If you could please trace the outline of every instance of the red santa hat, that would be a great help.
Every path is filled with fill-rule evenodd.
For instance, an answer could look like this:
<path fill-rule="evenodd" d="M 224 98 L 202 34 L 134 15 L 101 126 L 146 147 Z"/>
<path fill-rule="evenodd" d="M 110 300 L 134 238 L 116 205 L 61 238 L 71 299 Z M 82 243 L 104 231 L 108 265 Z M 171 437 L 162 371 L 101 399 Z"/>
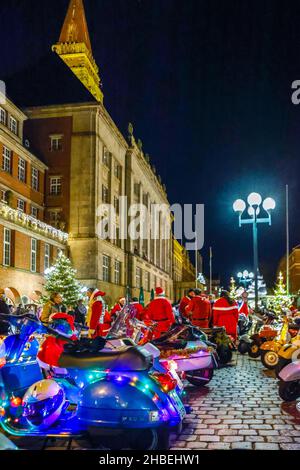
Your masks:
<path fill-rule="evenodd" d="M 162 287 L 156 287 L 155 292 L 156 296 L 161 296 L 165 295 L 165 293 Z"/>

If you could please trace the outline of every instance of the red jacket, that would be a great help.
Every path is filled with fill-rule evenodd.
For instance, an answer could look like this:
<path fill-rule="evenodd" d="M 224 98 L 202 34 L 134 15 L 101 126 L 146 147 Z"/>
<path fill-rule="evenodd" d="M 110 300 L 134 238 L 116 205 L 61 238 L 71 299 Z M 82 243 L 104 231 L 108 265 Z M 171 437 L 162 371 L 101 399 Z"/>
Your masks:
<path fill-rule="evenodd" d="M 213 308 L 213 322 L 214 326 L 224 326 L 227 334 L 233 336 L 235 340 L 237 336 L 238 312 L 238 306 L 235 301 L 231 306 L 228 302 L 224 297 L 222 297 L 215 301 Z"/>
<path fill-rule="evenodd" d="M 111 316 L 109 312 L 103 308 L 102 298 L 96 294 L 92 305 L 92 310 L 90 322 L 89 327 L 91 330 L 95 330 L 93 334 L 93 338 L 100 336 L 105 337 L 108 333 L 110 329 L 111 325 Z"/>
<path fill-rule="evenodd" d="M 111 310 L 110 314 L 113 315 L 114 315 L 118 312 L 122 310 L 123 307 L 118 303 L 111 309 Z"/>
<path fill-rule="evenodd" d="M 153 299 L 150 303 L 146 309 L 146 313 L 149 320 L 157 323 L 157 327 L 155 329 L 154 334 L 154 338 L 159 338 L 162 333 L 167 331 L 175 321 L 175 318 L 172 306 L 169 300 L 163 297 L 158 297 Z"/>
<path fill-rule="evenodd" d="M 249 314 L 249 310 L 248 303 L 243 300 L 238 309 L 238 312 L 241 313 L 245 314 L 247 317 Z"/>
<path fill-rule="evenodd" d="M 131 305 L 135 308 L 136 312 L 136 317 L 139 321 L 143 321 L 143 317 L 144 307 L 138 302 L 132 302 Z"/>
<path fill-rule="evenodd" d="M 185 309 L 187 316 L 189 316 L 193 325 L 197 326 L 201 328 L 208 328 L 211 315 L 211 306 L 209 300 L 202 296 L 197 295 L 191 299 Z"/>
<path fill-rule="evenodd" d="M 179 313 L 184 316 L 186 316 L 186 308 L 189 303 L 191 299 L 190 297 L 186 296 L 184 296 L 181 300 L 179 306 Z"/>

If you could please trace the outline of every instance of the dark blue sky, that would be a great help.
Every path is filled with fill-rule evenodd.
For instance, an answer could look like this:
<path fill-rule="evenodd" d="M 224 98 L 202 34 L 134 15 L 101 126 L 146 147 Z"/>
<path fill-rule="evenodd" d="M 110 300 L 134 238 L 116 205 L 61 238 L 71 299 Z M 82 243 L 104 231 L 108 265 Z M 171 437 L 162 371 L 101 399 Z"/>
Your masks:
<path fill-rule="evenodd" d="M 125 135 L 129 120 L 134 124 L 136 138 L 140 138 L 167 186 L 170 203 L 205 203 L 205 244 L 203 252 L 206 259 L 209 245 L 214 247 L 214 271 L 221 273 L 223 284 L 227 284 L 230 275 L 244 268 L 251 269 L 252 257 L 251 231 L 249 227 L 238 228 L 238 221 L 231 208 L 235 197 L 244 197 L 253 190 L 275 198 L 277 203 L 272 227 L 264 226 L 259 230 L 261 271 L 272 283 L 277 264 L 285 249 L 284 226 L 284 198 L 285 184 L 289 182 L 291 201 L 291 245 L 300 243 L 300 223 L 298 215 L 299 177 L 300 108 L 291 104 L 291 82 L 300 78 L 300 2 L 296 0 L 277 1 L 267 0 L 84 0 L 94 53 L 103 81 L 106 107 Z M 41 58 L 58 38 L 69 0 L 0 0 L 1 77 L 17 71 Z"/>

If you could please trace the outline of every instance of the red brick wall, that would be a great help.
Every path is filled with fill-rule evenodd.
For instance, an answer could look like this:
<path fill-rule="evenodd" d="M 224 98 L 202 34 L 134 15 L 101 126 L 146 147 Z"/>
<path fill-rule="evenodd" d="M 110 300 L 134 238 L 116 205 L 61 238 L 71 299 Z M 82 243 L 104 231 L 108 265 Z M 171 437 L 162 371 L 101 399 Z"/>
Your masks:
<path fill-rule="evenodd" d="M 64 230 L 68 231 L 69 213 L 70 185 L 71 138 L 72 136 L 72 117 L 65 117 L 61 118 L 30 119 L 25 122 L 24 131 L 25 138 L 29 139 L 32 149 L 37 155 L 50 168 L 46 175 L 45 194 L 46 207 L 50 209 L 60 207 L 62 208 L 62 217 L 67 224 Z M 50 175 L 62 176 L 62 183 L 63 187 L 61 196 L 50 196 L 49 179 Z M 63 149 L 59 151 L 51 151 L 50 144 L 50 140 L 49 135 L 63 134 Z"/>

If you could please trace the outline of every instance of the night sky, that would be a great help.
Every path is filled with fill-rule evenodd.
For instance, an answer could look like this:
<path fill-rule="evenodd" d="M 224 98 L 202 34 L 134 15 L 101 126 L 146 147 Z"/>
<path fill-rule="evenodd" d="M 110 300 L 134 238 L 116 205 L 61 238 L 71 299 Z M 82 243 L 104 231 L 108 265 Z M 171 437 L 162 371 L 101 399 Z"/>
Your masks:
<path fill-rule="evenodd" d="M 239 270 L 252 268 L 252 243 L 250 227 L 238 228 L 237 216 L 232 212 L 232 202 L 238 197 L 246 197 L 249 192 L 256 191 L 276 199 L 277 205 L 273 215 L 273 226 L 259 226 L 260 268 L 270 284 L 274 281 L 276 267 L 285 250 L 285 183 L 290 185 L 291 246 L 300 243 L 300 223 L 297 204 L 299 200 L 300 105 L 295 107 L 291 101 L 291 83 L 300 77 L 300 2 L 296 0 L 275 1 L 253 0 L 85 0 L 85 7 L 95 59 L 100 67 L 106 107 L 125 136 L 129 120 L 134 124 L 135 136 L 143 141 L 144 151 L 148 153 L 167 187 L 170 203 L 205 203 L 205 221 L 204 270 L 208 272 L 208 247 L 213 246 L 214 271 L 220 273 L 223 285 L 228 285 L 230 276 Z M 0 30 L 1 50 L 0 77 L 16 72 L 40 59 L 58 39 L 69 0 L 0 0 Z"/>

